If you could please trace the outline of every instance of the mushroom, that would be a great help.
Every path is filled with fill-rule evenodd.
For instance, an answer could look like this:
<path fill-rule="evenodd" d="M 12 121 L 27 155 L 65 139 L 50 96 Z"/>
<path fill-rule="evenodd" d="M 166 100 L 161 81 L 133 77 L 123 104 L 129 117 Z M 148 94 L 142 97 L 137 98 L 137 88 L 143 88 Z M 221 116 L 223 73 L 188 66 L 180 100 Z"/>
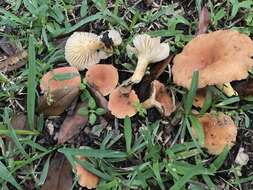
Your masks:
<path fill-rule="evenodd" d="M 79 88 L 81 83 L 81 79 L 80 75 L 78 71 L 75 67 L 60 67 L 62 68 L 57 68 L 50 71 L 45 74 L 40 81 L 40 88 L 42 92 L 43 93 L 52 92 L 58 90 L 59 90 L 70 87 L 75 87 Z"/>
<path fill-rule="evenodd" d="M 99 182 L 99 177 L 94 174 L 90 172 L 79 164 L 77 163 L 75 168 L 76 170 L 76 174 L 79 178 L 79 182 L 78 180 L 79 185 L 88 189 L 91 189 L 96 188 Z M 84 157 L 79 157 L 80 160 L 88 160 Z"/>
<path fill-rule="evenodd" d="M 173 61 L 174 63 L 172 70 L 173 74 L 173 79 L 176 84 L 184 87 L 188 89 L 190 88 L 191 80 L 194 71 L 199 70 L 199 82 L 198 87 L 202 88 L 208 85 L 218 85 L 218 87 L 224 89 L 224 93 L 229 96 L 236 95 L 229 82 L 236 80 L 246 79 L 248 75 L 248 70 L 250 70 L 253 64 L 253 60 L 251 58 L 253 55 L 253 43 L 249 37 L 236 31 L 230 30 L 220 30 L 207 34 L 203 34 L 199 35 L 189 42 L 184 48 L 182 52 L 175 57 Z"/>
<path fill-rule="evenodd" d="M 176 107 L 173 102 L 170 95 L 167 91 L 166 87 L 161 83 L 158 81 L 156 80 L 152 82 L 152 92 L 150 98 L 149 98 L 142 103 L 143 107 L 147 109 L 152 107 L 156 107 L 159 111 L 162 114 L 166 117 L 168 117 L 172 114 L 171 113 L 175 111 Z"/>
<path fill-rule="evenodd" d="M 224 149 L 226 146 L 230 149 L 234 144 L 236 140 L 237 132 L 237 128 L 232 119 L 227 115 L 221 112 L 220 112 L 216 114 L 217 115 L 211 113 L 207 113 L 203 116 L 198 118 L 203 128 L 205 137 L 205 142 L 204 146 L 210 154 L 217 155 L 221 153 Z"/>
<path fill-rule="evenodd" d="M 114 89 L 110 95 L 109 97 L 108 108 L 115 117 L 121 119 L 125 118 L 127 116 L 131 117 L 135 115 L 137 112 L 135 105 L 136 102 L 139 102 L 139 100 L 134 90 L 130 90 L 129 93 L 122 93 L 122 92 L 121 88 L 125 88 L 123 87 L 119 87 L 115 89 Z"/>
<path fill-rule="evenodd" d="M 100 37 L 95 34 L 86 32 L 74 32 L 68 39 L 65 46 L 65 57 L 67 61 L 68 61 L 70 65 L 75 67 L 79 70 L 83 70 L 90 67 L 90 66 L 99 63 L 100 59 L 105 59 L 111 56 L 113 52 L 106 52 L 105 44 L 101 41 Z"/>
<path fill-rule="evenodd" d="M 130 51 L 136 55 L 138 59 L 138 62 L 135 70 L 133 76 L 132 74 L 131 78 L 124 82 L 125 85 L 139 83 L 142 79 L 145 73 L 146 69 L 150 63 L 153 63 L 161 61 L 165 59 L 169 56 L 170 49 L 168 44 L 166 43 L 162 43 L 161 44 L 159 36 L 158 38 L 152 38 L 148 35 L 144 34 L 140 35 L 134 36 L 133 43 L 135 47 L 127 46 L 128 51 Z"/>
<path fill-rule="evenodd" d="M 85 79 L 87 80 L 88 84 L 89 84 L 94 87 L 104 96 L 105 96 L 111 93 L 112 90 L 117 86 L 119 78 L 118 73 L 116 68 L 111 65 L 105 64 L 98 64 L 96 65 L 92 65 L 88 70 L 86 73 Z"/>

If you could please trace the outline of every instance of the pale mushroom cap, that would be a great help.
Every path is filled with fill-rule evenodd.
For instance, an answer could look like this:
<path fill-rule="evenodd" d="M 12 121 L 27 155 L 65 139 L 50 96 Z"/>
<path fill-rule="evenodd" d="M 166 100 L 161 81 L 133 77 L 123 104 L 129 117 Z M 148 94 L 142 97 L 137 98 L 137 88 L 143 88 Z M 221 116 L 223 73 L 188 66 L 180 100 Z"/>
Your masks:
<path fill-rule="evenodd" d="M 176 84 L 184 87 L 189 89 L 190 87 L 193 72 L 197 70 L 199 71 L 199 89 L 208 85 L 216 85 L 224 83 L 247 78 L 248 74 L 248 70 L 250 70 L 253 64 L 253 60 L 250 58 L 253 54 L 253 43 L 249 37 L 236 31 L 228 30 L 220 30 L 207 34 L 203 34 L 199 35 L 192 40 L 184 47 L 183 51 L 174 58 L 174 64 L 172 69 L 173 75 L 173 79 Z"/>
<path fill-rule="evenodd" d="M 56 90 L 63 89 L 69 87 L 75 87 L 79 88 L 81 83 L 81 79 L 80 75 L 78 71 L 75 67 L 59 67 L 61 68 L 57 68 L 50 71 L 45 74 L 40 81 L 40 88 L 43 94 L 44 93 L 49 91 L 51 92 Z M 68 77 L 64 78 L 67 80 L 54 80 L 53 77 L 58 75 L 59 76 L 67 75 L 66 76 Z"/>
<path fill-rule="evenodd" d="M 79 70 L 83 70 L 90 67 L 90 66 L 98 63 L 101 59 L 105 59 L 112 55 L 108 54 L 102 50 L 103 46 L 103 44 L 100 39 L 96 34 L 85 32 L 74 32 L 68 39 L 65 46 L 65 57 L 68 62 L 70 65 L 75 67 Z"/>
<path fill-rule="evenodd" d="M 169 117 L 171 114 L 171 113 L 175 111 L 176 107 L 174 104 L 170 94 L 168 92 L 166 88 L 163 84 L 156 80 L 152 82 L 152 84 L 155 89 L 156 93 L 155 94 L 155 100 L 160 103 L 161 106 L 163 110 L 163 113 L 165 117 Z"/>
<path fill-rule="evenodd" d="M 237 132 L 237 128 L 231 118 L 223 113 L 221 113 L 221 112 L 216 115 L 208 113 L 203 116 L 198 118 L 203 128 L 205 136 L 205 142 L 204 146 L 208 151 L 211 155 L 212 154 L 216 155 L 221 153 L 227 145 L 229 149 L 230 148 L 234 145 L 234 143 L 236 140 Z"/>
<path fill-rule="evenodd" d="M 120 34 L 117 30 L 111 29 L 112 30 L 108 30 L 108 36 L 111 40 L 112 38 L 113 44 L 113 46 L 118 46 L 122 43 L 122 39 Z"/>
<path fill-rule="evenodd" d="M 153 38 L 146 34 L 143 34 L 135 36 L 133 40 L 134 48 L 129 46 L 127 47 L 129 51 L 132 51 L 138 58 L 139 59 L 143 59 L 147 61 L 149 63 L 153 63 L 161 61 L 165 59 L 169 56 L 170 48 L 168 44 L 166 43 L 161 43 L 159 37 L 155 38 Z"/>
<path fill-rule="evenodd" d="M 135 103 L 139 101 L 139 100 L 134 90 L 132 90 L 127 94 L 121 94 L 120 87 L 113 90 L 109 97 L 108 108 L 115 117 L 118 118 L 122 119 L 126 117 L 127 116 L 131 117 L 135 115 L 137 112 L 136 108 L 135 107 Z"/>
<path fill-rule="evenodd" d="M 86 73 L 85 79 L 86 79 L 89 84 L 93 86 L 104 96 L 105 96 L 111 93 L 113 89 L 117 86 L 119 78 L 117 70 L 114 66 L 106 64 L 98 64 L 90 67 Z"/>
<path fill-rule="evenodd" d="M 79 164 L 76 164 L 76 173 L 79 178 L 79 181 L 78 182 L 80 186 L 85 187 L 89 189 L 91 189 L 96 188 L 99 182 L 99 177 L 92 173 L 87 170 Z M 85 157 L 81 157 L 80 160 L 86 160 L 86 158 Z"/>

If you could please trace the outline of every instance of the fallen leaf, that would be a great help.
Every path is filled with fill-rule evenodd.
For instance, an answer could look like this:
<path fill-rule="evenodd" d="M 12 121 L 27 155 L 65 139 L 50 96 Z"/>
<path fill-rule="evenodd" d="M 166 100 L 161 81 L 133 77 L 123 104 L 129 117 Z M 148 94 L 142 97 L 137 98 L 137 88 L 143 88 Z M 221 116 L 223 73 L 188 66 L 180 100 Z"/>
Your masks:
<path fill-rule="evenodd" d="M 11 56 L 17 52 L 17 48 L 11 43 L 9 42 L 11 41 L 6 40 L 8 39 L 4 37 L 0 39 L 0 48 L 9 56 Z"/>
<path fill-rule="evenodd" d="M 168 66 L 172 61 L 174 57 L 174 55 L 170 55 L 168 58 L 162 61 L 155 64 L 150 70 L 150 74 L 145 76 L 140 84 L 137 86 L 136 91 L 138 92 L 138 96 L 140 100 L 141 101 L 142 101 L 148 98 L 149 94 L 150 93 L 146 93 L 150 91 L 149 89 L 150 89 L 151 82 L 158 79 L 162 74 Z"/>
<path fill-rule="evenodd" d="M 198 28 L 196 36 L 197 35 L 203 34 L 207 32 L 210 21 L 209 13 L 207 7 L 204 6 L 201 11 L 199 18 Z"/>
<path fill-rule="evenodd" d="M 27 120 L 27 116 L 23 113 L 18 113 L 14 115 L 13 115 L 11 119 L 11 125 L 14 129 L 18 129 L 23 130 L 28 129 Z"/>
<path fill-rule="evenodd" d="M 234 90 L 238 93 L 239 96 L 248 96 L 253 95 L 253 79 L 249 78 L 251 79 L 239 81 L 234 84 L 233 86 Z"/>
<path fill-rule="evenodd" d="M 45 182 L 41 189 L 42 190 L 70 190 L 72 185 L 72 168 L 70 164 L 63 154 L 59 153 L 56 153 L 56 154 L 52 160 L 51 161 L 49 168 L 48 174 Z"/>
<path fill-rule="evenodd" d="M 77 105 L 75 110 L 74 115 L 66 117 L 62 125 L 61 125 L 58 137 L 58 144 L 62 144 L 66 142 L 79 133 L 82 127 L 84 127 L 88 121 L 88 116 L 84 116 L 79 114 L 78 112 L 80 108 L 87 108 L 87 104 L 86 102 L 82 102 Z"/>
<path fill-rule="evenodd" d="M 71 104 L 74 100 L 79 94 L 79 88 L 75 87 L 67 87 L 69 88 L 59 89 L 54 91 L 49 94 L 44 94 L 39 101 L 38 108 L 38 110 L 36 110 L 40 113 L 44 113 L 47 116 L 57 116 L 63 113 Z"/>
<path fill-rule="evenodd" d="M 26 60 L 28 56 L 28 54 L 27 50 L 23 50 L 23 51 L 16 53 L 9 57 L 5 60 L 0 62 L 0 70 L 2 70 L 6 72 L 12 71 L 16 69 L 21 67 L 26 64 Z"/>

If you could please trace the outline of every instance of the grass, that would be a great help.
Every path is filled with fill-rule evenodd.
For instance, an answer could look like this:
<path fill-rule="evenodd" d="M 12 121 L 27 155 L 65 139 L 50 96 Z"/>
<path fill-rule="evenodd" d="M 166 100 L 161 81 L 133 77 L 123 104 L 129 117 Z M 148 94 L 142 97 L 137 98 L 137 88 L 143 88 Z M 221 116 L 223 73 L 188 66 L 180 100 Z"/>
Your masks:
<path fill-rule="evenodd" d="M 113 57 L 108 61 L 113 61 L 120 71 L 132 72 L 136 59 L 126 53 L 126 45 L 130 44 L 134 35 L 141 33 L 147 33 L 153 36 L 161 36 L 165 41 L 170 43 L 172 53 L 176 54 L 181 51 L 185 44 L 194 37 L 197 28 L 198 16 L 202 6 L 205 2 L 211 17 L 210 31 L 227 28 L 236 29 L 253 37 L 253 4 L 252 0 L 194 1 L 164 1 L 160 8 L 157 2 L 154 7 L 148 7 L 141 1 L 116 0 L 112 3 L 102 0 L 67 1 L 63 0 L 19 0 L 15 1 L 7 0 L 2 3 L 0 10 L 0 37 L 4 37 L 13 44 L 19 50 L 28 49 L 29 55 L 27 65 L 10 73 L 0 72 L 0 144 L 1 149 L 0 160 L 0 189 L 40 189 L 45 181 L 48 174 L 50 161 L 56 151 L 63 153 L 73 165 L 75 161 L 101 178 L 98 189 L 166 189 L 177 190 L 220 189 L 219 185 L 223 185 L 224 189 L 248 189 L 253 188 L 250 184 L 253 178 L 253 171 L 249 171 L 244 168 L 243 173 L 249 176 L 236 176 L 234 170 L 235 165 L 230 157 L 235 157 L 236 151 L 225 150 L 217 157 L 207 155 L 202 147 L 204 140 L 203 130 L 198 121 L 191 113 L 193 99 L 195 95 L 198 81 L 198 72 L 193 77 L 192 87 L 189 92 L 175 85 L 168 78 L 162 81 L 173 91 L 175 101 L 183 97 L 184 101 L 179 107 L 170 120 L 166 121 L 159 117 L 152 119 L 153 112 L 149 110 L 145 117 L 139 116 L 133 119 L 127 118 L 122 121 L 115 120 L 105 129 L 101 129 L 100 136 L 87 135 L 91 143 L 85 141 L 83 149 L 78 149 L 78 143 L 57 146 L 46 132 L 47 119 L 40 115 L 36 115 L 36 107 L 39 95 L 37 84 L 43 74 L 52 68 L 65 65 L 64 52 L 61 44 L 65 38 L 75 31 L 90 31 L 98 34 L 102 31 L 109 28 L 115 28 L 123 34 L 124 42 L 114 53 Z M 252 132 L 252 116 L 253 112 L 252 97 L 241 99 L 237 97 L 228 98 L 214 87 L 209 86 L 204 105 L 200 111 L 201 115 L 210 109 L 224 112 L 232 117 L 241 128 Z M 18 112 L 25 112 L 28 117 L 29 130 L 23 131 L 13 128 L 11 121 L 12 116 Z M 87 89 L 83 89 L 90 102 L 89 110 L 82 110 L 87 114 L 92 115 L 89 121 L 99 129 L 98 117 L 103 110 L 97 111 L 97 106 Z M 198 141 L 192 139 L 191 124 L 195 124 L 195 130 L 198 137 Z M 89 157 L 89 161 L 81 161 L 75 158 L 78 154 Z M 238 141 L 236 146 L 246 145 Z M 72 189 L 78 189 L 78 185 L 74 184 Z M 85 128 L 94 129 L 91 124 Z M 0 56 L 5 54 L 1 49 Z"/>

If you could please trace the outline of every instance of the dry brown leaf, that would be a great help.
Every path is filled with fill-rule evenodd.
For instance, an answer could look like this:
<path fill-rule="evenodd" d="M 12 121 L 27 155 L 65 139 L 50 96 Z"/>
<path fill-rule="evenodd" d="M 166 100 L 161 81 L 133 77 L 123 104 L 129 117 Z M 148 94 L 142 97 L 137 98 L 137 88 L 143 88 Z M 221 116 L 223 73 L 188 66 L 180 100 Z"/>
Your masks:
<path fill-rule="evenodd" d="M 67 116 L 64 121 L 60 128 L 58 139 L 58 144 L 62 144 L 69 140 L 73 137 L 77 135 L 80 131 L 81 128 L 85 126 L 88 120 L 88 116 L 83 116 L 77 113 L 80 108 L 87 108 L 87 103 L 83 102 L 82 102 L 78 104 L 75 110 L 75 111 L 74 115 L 70 116 Z"/>
<path fill-rule="evenodd" d="M 11 119 L 11 124 L 14 129 L 16 129 L 23 130 L 28 129 L 27 122 L 27 116 L 23 113 L 18 113 L 14 115 L 13 115 Z"/>
<path fill-rule="evenodd" d="M 197 34 L 195 35 L 198 35 L 203 34 L 207 32 L 210 21 L 209 13 L 207 7 L 203 7 L 200 14 L 199 19 Z"/>
<path fill-rule="evenodd" d="M 234 90 L 238 93 L 239 96 L 252 96 L 253 94 L 253 79 L 249 78 L 251 79 L 245 80 L 244 80 L 236 82 L 235 86 L 234 84 L 233 86 Z"/>
<path fill-rule="evenodd" d="M 16 53 L 17 51 L 17 49 L 14 44 L 13 45 L 10 41 L 6 40 L 8 39 L 4 37 L 0 39 L 0 49 L 1 49 L 9 56 L 10 56 Z"/>
<path fill-rule="evenodd" d="M 26 60 L 28 56 L 28 54 L 27 50 L 23 50 L 23 51 L 16 53 L 9 57 L 5 60 L 0 62 L 0 70 L 2 70 L 6 72 L 12 71 L 16 69 L 21 67 L 26 64 Z"/>
<path fill-rule="evenodd" d="M 72 168 L 70 164 L 63 154 L 59 153 L 56 153 L 56 154 L 52 160 L 51 161 L 49 168 L 48 175 L 44 184 L 41 189 L 42 190 L 70 190 L 72 185 Z"/>
<path fill-rule="evenodd" d="M 43 113 L 47 116 L 57 116 L 64 112 L 71 104 L 74 100 L 79 94 L 79 88 L 75 87 L 69 87 L 67 88 L 56 90 L 50 93 L 50 95 L 46 94 L 43 95 L 39 101 L 38 110 L 39 113 Z"/>

